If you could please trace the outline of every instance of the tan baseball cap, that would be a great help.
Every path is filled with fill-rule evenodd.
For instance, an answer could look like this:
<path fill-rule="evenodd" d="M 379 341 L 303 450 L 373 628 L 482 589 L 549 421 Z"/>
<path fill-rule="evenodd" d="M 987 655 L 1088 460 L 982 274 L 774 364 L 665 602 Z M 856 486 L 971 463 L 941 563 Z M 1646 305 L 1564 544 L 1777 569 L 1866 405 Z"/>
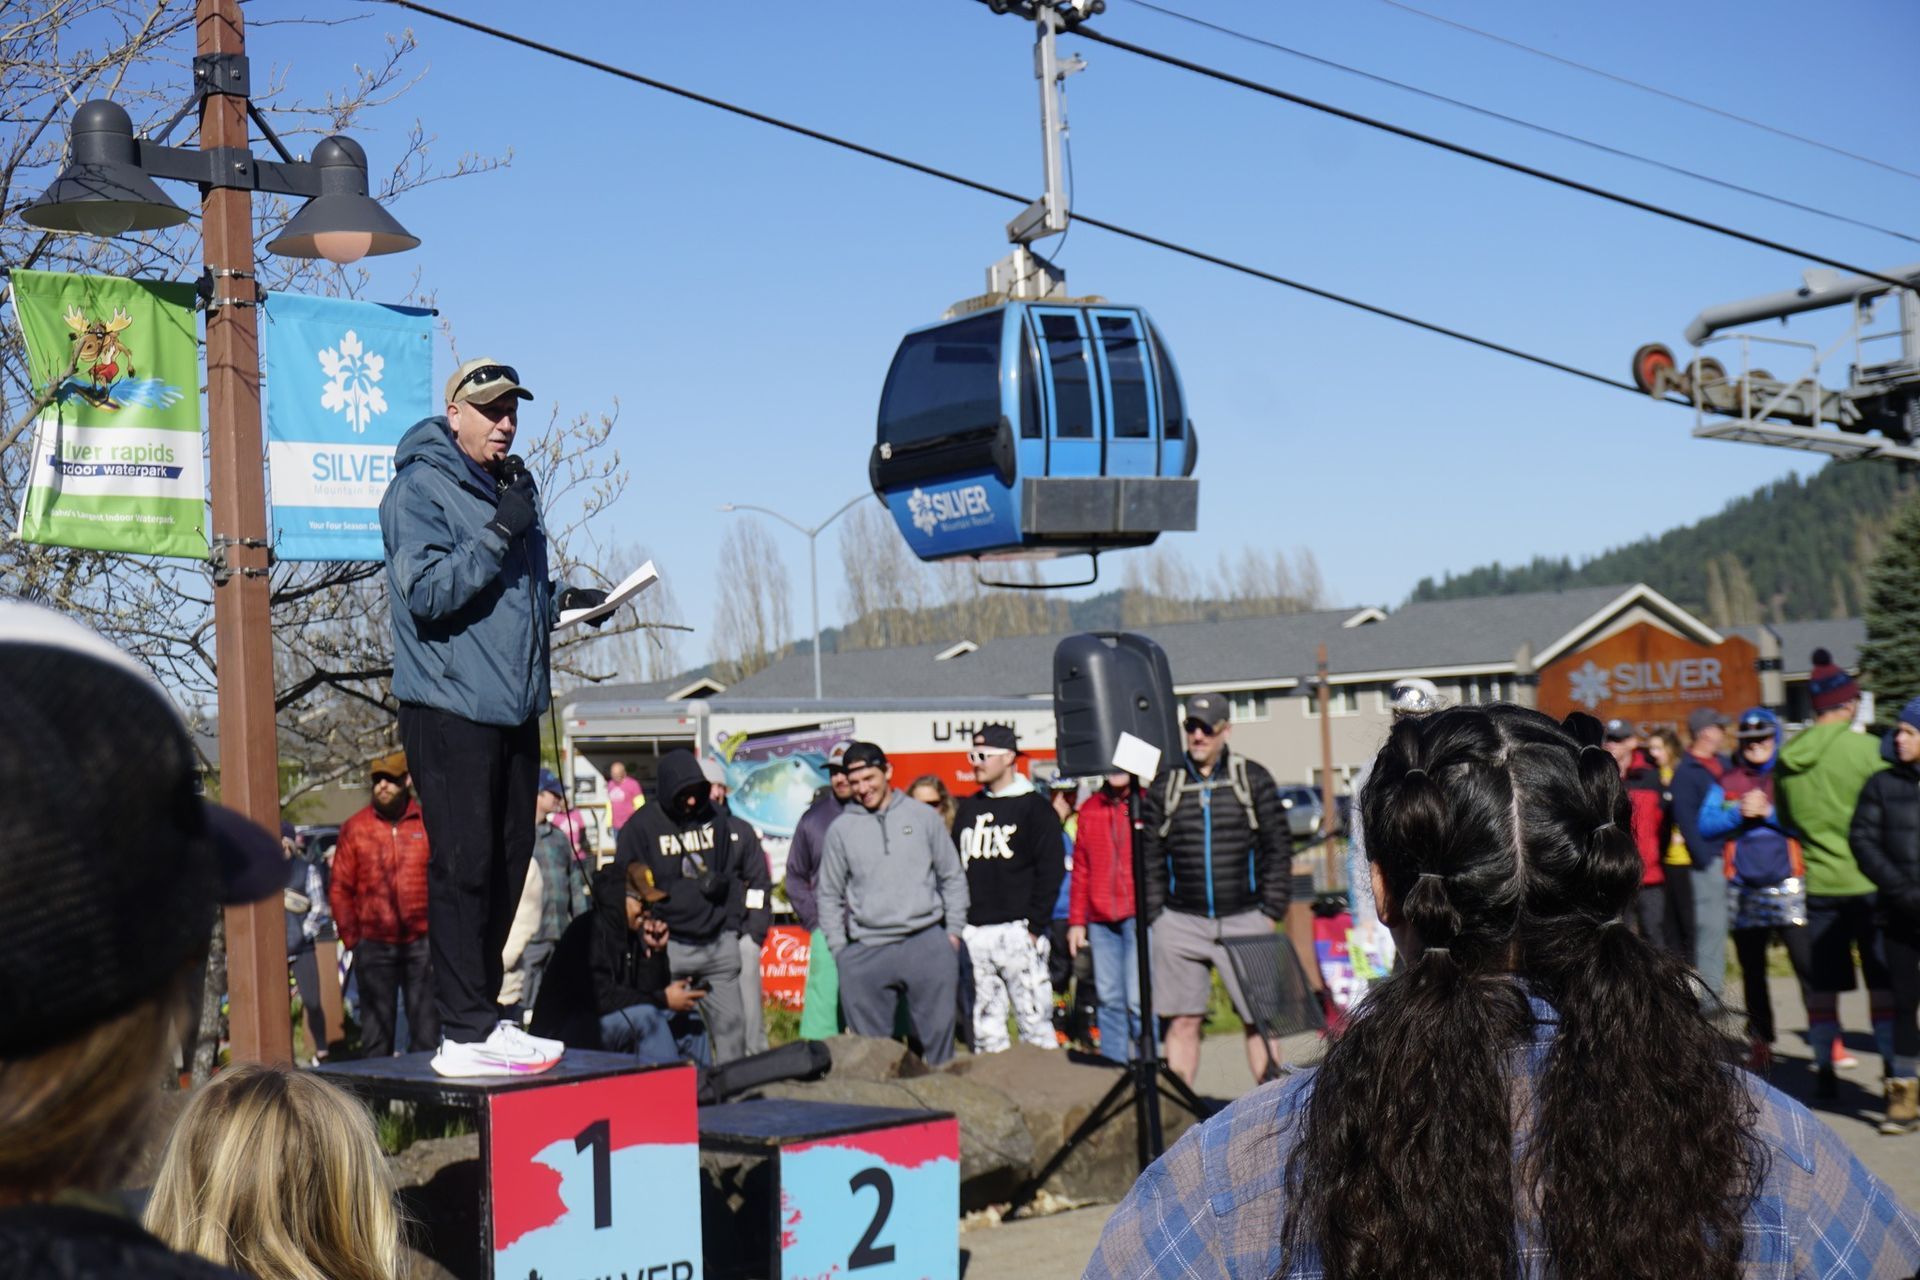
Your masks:
<path fill-rule="evenodd" d="M 447 381 L 444 403 L 451 404 L 464 403 L 487 404 L 509 393 L 530 401 L 533 395 L 519 384 L 518 373 L 514 368 L 488 357 L 480 357 L 461 364 Z"/>

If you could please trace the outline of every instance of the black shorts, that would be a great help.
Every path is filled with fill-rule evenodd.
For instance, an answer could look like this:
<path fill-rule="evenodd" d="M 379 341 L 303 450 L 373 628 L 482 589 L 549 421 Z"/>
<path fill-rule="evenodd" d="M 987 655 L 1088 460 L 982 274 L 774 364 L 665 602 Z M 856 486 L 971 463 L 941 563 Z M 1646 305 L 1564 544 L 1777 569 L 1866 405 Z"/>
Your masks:
<path fill-rule="evenodd" d="M 1808 984 L 1814 992 L 1837 993 L 1855 989 L 1855 954 L 1857 946 L 1859 969 L 1869 990 L 1889 990 L 1891 982 L 1882 951 L 1875 916 L 1875 894 L 1840 897 L 1809 896 L 1807 905 L 1810 952 Z"/>

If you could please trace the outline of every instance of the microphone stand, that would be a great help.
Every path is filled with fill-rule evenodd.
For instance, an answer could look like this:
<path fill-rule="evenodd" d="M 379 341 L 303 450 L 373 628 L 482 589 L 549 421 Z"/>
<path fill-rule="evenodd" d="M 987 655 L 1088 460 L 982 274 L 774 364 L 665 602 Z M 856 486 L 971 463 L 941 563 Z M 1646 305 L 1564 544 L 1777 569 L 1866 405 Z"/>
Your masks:
<path fill-rule="evenodd" d="M 1139 813 L 1141 782 L 1129 787 L 1127 802 L 1134 883 L 1135 956 L 1140 992 L 1139 1032 L 1131 1061 L 1090 1113 L 1040 1170 L 1017 1190 L 1004 1219 L 1013 1219 L 1029 1206 L 1044 1184 L 1080 1149 L 1131 1105 L 1135 1113 L 1138 1168 L 1143 1173 L 1165 1150 L 1160 1101 L 1161 1089 L 1200 1121 L 1219 1109 L 1200 1098 L 1183 1079 L 1159 1059 L 1153 1002 L 1146 897 L 1146 864 Z"/>

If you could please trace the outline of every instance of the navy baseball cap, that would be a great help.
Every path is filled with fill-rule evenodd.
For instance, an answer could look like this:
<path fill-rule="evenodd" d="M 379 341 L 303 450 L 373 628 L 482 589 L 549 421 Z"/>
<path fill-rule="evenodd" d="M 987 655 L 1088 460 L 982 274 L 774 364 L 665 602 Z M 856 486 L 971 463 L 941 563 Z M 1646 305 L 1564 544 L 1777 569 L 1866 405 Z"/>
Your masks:
<path fill-rule="evenodd" d="M 277 833 L 202 798 L 192 741 L 171 700 L 146 668 L 87 627 L 56 612 L 18 601 L 0 600 L 0 772 L 12 784 L 0 791 L 0 1058 L 28 1056 L 70 1039 L 155 997 L 207 948 L 217 907 L 278 898 L 286 882 L 285 853 Z M 114 779 L 112 805 L 62 804 L 74 777 Z"/>
<path fill-rule="evenodd" d="M 848 772 L 865 767 L 886 768 L 889 762 L 885 753 L 876 743 L 857 741 L 848 745 L 842 757 L 842 765 Z"/>

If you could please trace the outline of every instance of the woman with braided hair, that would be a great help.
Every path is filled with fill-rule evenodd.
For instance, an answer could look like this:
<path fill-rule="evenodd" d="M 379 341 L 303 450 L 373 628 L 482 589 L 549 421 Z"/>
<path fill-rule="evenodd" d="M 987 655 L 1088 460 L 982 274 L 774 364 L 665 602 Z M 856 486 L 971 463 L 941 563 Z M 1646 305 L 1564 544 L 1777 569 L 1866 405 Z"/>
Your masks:
<path fill-rule="evenodd" d="M 1736 1067 L 1741 1048 L 1707 1020 L 1687 966 L 1624 924 L 1642 874 L 1618 767 L 1601 746 L 1601 723 L 1578 713 L 1561 724 L 1527 708 L 1465 705 L 1399 721 L 1376 759 L 1362 800 L 1373 890 L 1407 963 L 1361 1005 L 1318 1067 L 1262 1087 L 1188 1134 L 1143 1176 L 1107 1227 L 1087 1276 L 1418 1277 L 1552 1277 L 1556 1280 L 1913 1275 L 1920 1266 L 1920 1224 L 1812 1113 Z"/>

